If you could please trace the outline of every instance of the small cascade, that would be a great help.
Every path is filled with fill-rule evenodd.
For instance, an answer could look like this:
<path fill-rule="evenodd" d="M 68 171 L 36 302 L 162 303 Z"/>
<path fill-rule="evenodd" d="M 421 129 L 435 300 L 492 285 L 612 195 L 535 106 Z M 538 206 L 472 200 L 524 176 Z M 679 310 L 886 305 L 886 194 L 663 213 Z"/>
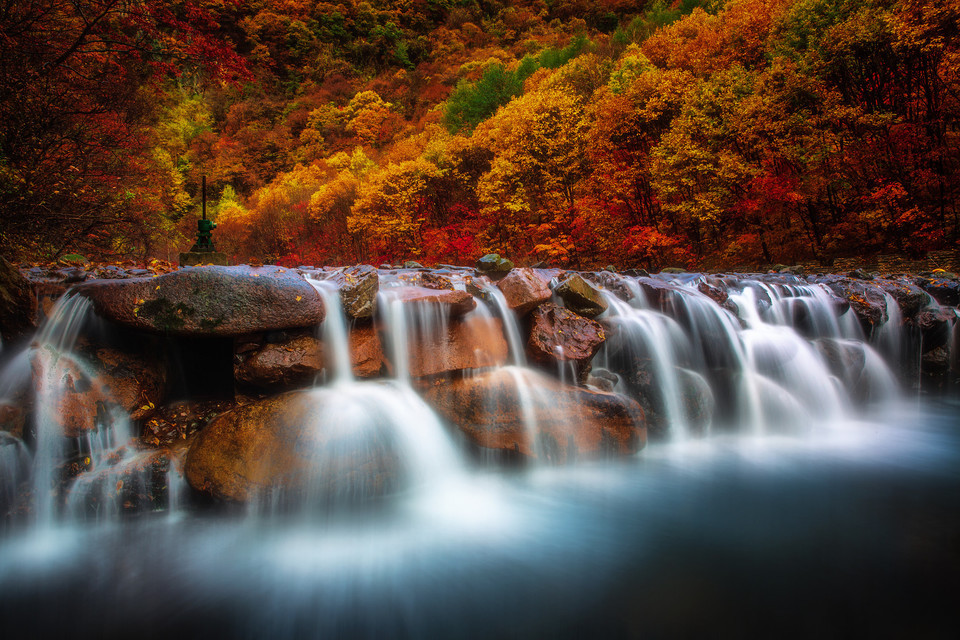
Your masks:
<path fill-rule="evenodd" d="M 13 357 L 0 374 L 0 389 L 4 399 L 18 395 L 33 394 L 32 422 L 25 428 L 30 448 L 12 437 L 3 451 L 16 450 L 20 467 L 27 463 L 32 506 L 28 509 L 39 528 L 48 528 L 60 521 L 114 521 L 124 512 L 160 509 L 163 504 L 163 496 L 155 495 L 165 483 L 155 478 L 155 464 L 144 464 L 157 458 L 155 451 L 138 451 L 135 445 L 135 432 L 129 417 L 117 403 L 94 369 L 77 350 L 78 340 L 93 320 L 91 302 L 82 296 L 65 296 L 58 301 L 31 346 Z M 9 494 L 12 479 L 4 477 L 3 482 Z"/>
<path fill-rule="evenodd" d="M 886 320 L 880 328 L 876 338 L 877 347 L 889 363 L 900 363 L 903 356 L 903 344 L 904 340 L 903 327 L 903 320 L 899 305 L 891 294 L 884 293 L 885 302 Z"/>
<path fill-rule="evenodd" d="M 379 323 L 386 331 L 393 369 L 393 380 L 358 381 L 352 373 L 346 320 L 337 289 L 328 282 L 310 280 L 325 302 L 325 319 L 321 327 L 324 343 L 331 348 L 333 375 L 330 383 L 312 388 L 299 397 L 304 424 L 296 437 L 296 453 L 306 465 L 294 487 L 278 486 L 266 491 L 252 505 L 251 515 L 258 519 L 279 511 L 295 511 L 309 517 L 328 509 L 355 505 L 384 494 L 407 490 L 436 489 L 456 480 L 463 473 L 459 454 L 436 414 L 412 389 L 410 352 L 419 341 L 446 333 L 448 322 L 439 305 L 404 300 L 402 283 L 389 283 L 378 294 Z"/>
<path fill-rule="evenodd" d="M 323 300 L 327 313 L 321 327 L 322 337 L 333 357 L 333 382 L 339 384 L 351 382 L 354 378 L 352 371 L 348 334 L 338 290 L 332 283 L 308 278 L 308 282 L 313 285 Z"/>
<path fill-rule="evenodd" d="M 504 331 L 508 342 L 511 364 L 522 367 L 526 365 L 526 356 L 516 316 L 509 307 L 501 290 L 495 284 L 489 283 L 484 285 L 482 292 L 495 306 L 504 325 Z"/>
<path fill-rule="evenodd" d="M 690 435 L 687 417 L 682 403 L 679 353 L 689 353 L 689 343 L 681 327 L 672 319 L 658 312 L 628 304 L 608 292 L 602 292 L 609 308 L 604 318 L 617 328 L 617 339 L 604 351 L 600 361 L 607 367 L 624 371 L 628 376 L 644 362 L 649 362 L 654 384 L 648 386 L 656 394 L 666 422 L 666 428 L 671 437 L 684 440 Z"/>

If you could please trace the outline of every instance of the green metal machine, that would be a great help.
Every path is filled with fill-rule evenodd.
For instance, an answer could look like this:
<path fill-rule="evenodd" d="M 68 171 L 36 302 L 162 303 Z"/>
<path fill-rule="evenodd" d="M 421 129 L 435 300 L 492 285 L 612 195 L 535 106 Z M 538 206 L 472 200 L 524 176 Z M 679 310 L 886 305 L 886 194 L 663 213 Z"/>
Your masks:
<path fill-rule="evenodd" d="M 197 221 L 198 226 L 197 239 L 190 252 L 215 252 L 216 250 L 212 238 L 212 231 L 217 225 L 206 217 L 206 176 L 202 176 L 202 218 Z"/>

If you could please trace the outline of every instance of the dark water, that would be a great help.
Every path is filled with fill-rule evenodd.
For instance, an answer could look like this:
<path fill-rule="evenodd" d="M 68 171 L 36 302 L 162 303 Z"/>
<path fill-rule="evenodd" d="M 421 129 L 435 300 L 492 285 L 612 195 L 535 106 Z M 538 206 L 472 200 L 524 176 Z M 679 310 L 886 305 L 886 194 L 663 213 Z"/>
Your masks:
<path fill-rule="evenodd" d="M 651 445 L 636 458 L 621 463 L 508 473 L 477 470 L 448 485 L 392 498 L 367 511 L 310 518 L 181 514 L 171 519 L 161 513 L 112 527 L 76 526 L 9 534 L 0 543 L 0 630 L 4 638 L 360 637 L 489 638 L 719 638 L 955 638 L 960 624 L 960 406 L 939 404 L 888 418 L 889 424 L 853 424 L 800 437 L 717 437 L 677 444 Z"/>

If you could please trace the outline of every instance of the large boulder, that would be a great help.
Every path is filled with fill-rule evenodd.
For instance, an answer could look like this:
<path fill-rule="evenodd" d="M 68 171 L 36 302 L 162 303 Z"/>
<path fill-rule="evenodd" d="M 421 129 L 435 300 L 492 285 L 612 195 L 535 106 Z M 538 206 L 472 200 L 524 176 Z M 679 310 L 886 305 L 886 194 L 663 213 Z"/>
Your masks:
<path fill-rule="evenodd" d="M 544 302 L 550 300 L 552 294 L 547 281 L 532 269 L 528 268 L 518 268 L 511 271 L 496 284 L 501 291 L 509 308 L 521 317 Z"/>
<path fill-rule="evenodd" d="M 433 331 L 417 331 L 412 334 L 408 343 L 408 364 L 411 377 L 423 377 L 494 366 L 504 365 L 508 358 L 508 347 L 504 337 L 501 320 L 479 317 L 469 317 Z"/>
<path fill-rule="evenodd" d="M 208 266 L 187 268 L 153 278 L 90 281 L 77 286 L 75 292 L 89 298 L 100 316 L 134 329 L 188 336 L 232 336 L 274 330 L 315 326 L 325 318 L 323 302 L 317 291 L 296 272 L 278 267 L 233 267 Z"/>
<path fill-rule="evenodd" d="M 379 276 L 377 270 L 369 265 L 358 265 L 346 268 L 335 275 L 332 280 L 337 284 L 340 294 L 341 303 L 344 313 L 348 318 L 355 319 L 372 318 L 376 312 L 377 294 L 379 290 Z"/>
<path fill-rule="evenodd" d="M 565 306 L 575 313 L 588 318 L 593 318 L 607 310 L 608 305 L 600 293 L 579 274 L 574 273 L 568 276 L 557 285 L 554 291 L 564 302 Z"/>
<path fill-rule="evenodd" d="M 598 323 L 552 303 L 546 303 L 535 309 L 530 316 L 530 333 L 526 349 L 527 354 L 531 360 L 555 372 L 568 365 L 572 367 L 577 381 L 583 382 L 589 372 L 591 360 L 605 341 L 604 328 Z"/>
<path fill-rule="evenodd" d="M 350 397 L 340 389 L 292 391 L 245 405 L 220 415 L 199 434 L 187 453 L 184 469 L 187 481 L 195 490 L 224 501 L 245 502 L 259 498 L 278 498 L 283 502 L 327 502 L 343 497 L 361 499 L 381 494 L 395 485 L 401 464 L 394 443 L 394 436 L 385 425 L 384 417 L 375 414 L 382 409 L 372 402 Z M 362 412 L 369 412 L 372 419 L 359 421 L 355 419 Z"/>
<path fill-rule="evenodd" d="M 631 455 L 646 445 L 646 431 L 643 410 L 635 401 L 620 395 L 594 391 L 567 385 L 529 370 L 508 367 L 481 374 L 452 380 L 438 381 L 424 391 L 425 400 L 477 447 L 558 463 L 579 459 Z"/>

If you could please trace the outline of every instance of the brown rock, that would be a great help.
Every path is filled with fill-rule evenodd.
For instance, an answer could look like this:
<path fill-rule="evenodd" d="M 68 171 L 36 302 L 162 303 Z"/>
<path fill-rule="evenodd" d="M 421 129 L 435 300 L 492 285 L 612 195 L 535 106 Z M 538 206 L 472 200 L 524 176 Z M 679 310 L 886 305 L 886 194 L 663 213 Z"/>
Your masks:
<path fill-rule="evenodd" d="M 324 346 L 321 341 L 310 335 L 303 335 L 279 344 L 266 343 L 241 362 L 234 365 L 235 379 L 259 387 L 281 387 L 290 388 L 311 385 L 319 372 L 325 368 Z"/>
<path fill-rule="evenodd" d="M 43 423 L 41 429 L 52 428 L 65 437 L 78 437 L 113 423 L 114 417 L 110 409 L 117 404 L 106 384 L 81 360 L 71 354 L 62 354 L 49 347 L 45 346 L 37 349 L 31 362 L 38 417 Z"/>
<path fill-rule="evenodd" d="M 350 332 L 349 337 L 352 366 L 354 375 L 359 378 L 372 378 L 379 377 L 385 362 L 382 346 L 378 332 L 371 326 L 355 326 Z"/>
<path fill-rule="evenodd" d="M 377 270 L 369 265 L 358 265 L 344 269 L 333 277 L 332 281 L 336 283 L 340 292 L 341 303 L 344 313 L 348 318 L 357 319 L 371 318 L 376 314 L 377 295 L 379 288 L 379 276 Z"/>
<path fill-rule="evenodd" d="M 508 348 L 503 332 L 501 320 L 486 318 L 467 318 L 450 323 L 442 333 L 434 332 L 427 333 L 417 332 L 409 345 L 409 364 L 411 377 L 422 377 L 505 364 L 508 357 Z"/>
<path fill-rule="evenodd" d="M 705 281 L 701 281 L 698 285 L 698 290 L 705 295 L 713 300 L 719 305 L 723 306 L 728 300 L 728 294 L 722 287 L 711 284 Z"/>
<path fill-rule="evenodd" d="M 366 424 L 346 423 L 336 409 L 343 400 L 338 389 L 308 391 L 292 391 L 243 406 L 219 416 L 199 434 L 188 452 L 185 463 L 185 477 L 194 489 L 222 500 L 244 502 L 277 490 L 288 500 L 302 495 L 318 500 L 346 494 L 361 498 L 380 494 L 393 485 L 397 477 L 399 462 L 390 445 L 392 437 L 377 420 L 371 420 Z"/>
<path fill-rule="evenodd" d="M 131 419 L 138 420 L 152 412 L 163 396 L 166 384 L 166 371 L 156 355 L 141 354 L 135 355 L 111 348 L 100 348 L 95 351 L 91 359 L 98 377 L 103 381 L 113 401 L 118 404 L 129 414 Z"/>
<path fill-rule="evenodd" d="M 592 458 L 633 454 L 644 446 L 647 438 L 643 411 L 636 402 L 624 396 L 569 386 L 528 370 L 510 367 L 454 380 L 437 381 L 425 391 L 425 399 L 448 421 L 459 429 L 469 441 L 481 448 L 516 452 L 524 456 L 559 462 L 571 461 L 576 458 Z M 529 426 L 525 423 L 525 413 L 533 414 L 535 425 Z M 530 406 L 524 411 L 523 398 L 530 400 Z"/>
<path fill-rule="evenodd" d="M 452 317 L 463 315 L 476 308 L 476 301 L 468 292 L 457 290 L 437 290 L 411 286 L 405 286 L 392 289 L 392 296 L 405 304 L 420 305 L 427 307 L 436 307 Z"/>
<path fill-rule="evenodd" d="M 556 372 L 558 367 L 569 363 L 573 365 L 578 380 L 582 382 L 589 371 L 591 360 L 605 340 L 605 334 L 602 326 L 595 321 L 583 317 L 552 303 L 545 303 L 531 313 L 531 328 L 526 350 L 531 360 Z"/>
<path fill-rule="evenodd" d="M 91 281 L 78 285 L 74 291 L 91 299 L 98 314 L 112 321 L 141 330 L 189 336 L 235 336 L 248 333 L 314 326 L 322 322 L 324 315 L 323 303 L 318 292 L 295 271 L 276 267 L 232 267 L 208 266 L 181 269 L 158 277 Z"/>
<path fill-rule="evenodd" d="M 455 288 L 449 277 L 431 272 L 425 272 L 420 275 L 420 285 L 425 288 L 439 290 L 452 290 Z"/>
<path fill-rule="evenodd" d="M 526 314 L 539 305 L 551 299 L 551 293 L 548 282 L 539 275 L 532 269 L 525 268 L 512 269 L 504 278 L 496 284 L 503 294 L 510 309 L 521 316 Z"/>

